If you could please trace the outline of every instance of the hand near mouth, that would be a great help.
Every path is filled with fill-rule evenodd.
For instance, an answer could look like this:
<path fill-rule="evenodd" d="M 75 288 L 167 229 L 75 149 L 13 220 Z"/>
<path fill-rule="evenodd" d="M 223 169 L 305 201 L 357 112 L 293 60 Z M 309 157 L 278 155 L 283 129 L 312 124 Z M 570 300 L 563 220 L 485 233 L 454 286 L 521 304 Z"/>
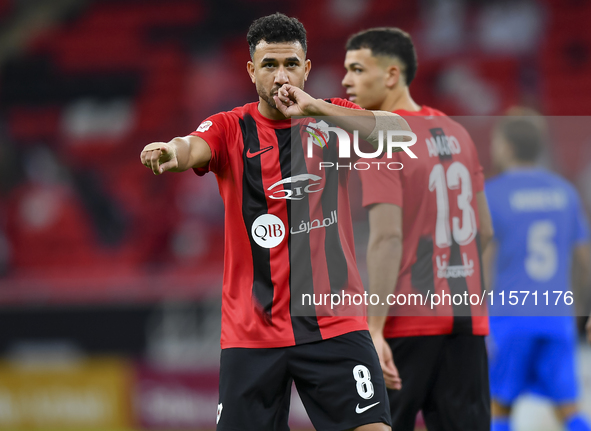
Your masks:
<path fill-rule="evenodd" d="M 310 116 L 315 115 L 316 111 L 313 105 L 318 101 L 298 87 L 286 84 L 279 89 L 277 94 L 273 96 L 275 102 L 277 107 L 282 114 L 288 118 L 295 116 Z"/>

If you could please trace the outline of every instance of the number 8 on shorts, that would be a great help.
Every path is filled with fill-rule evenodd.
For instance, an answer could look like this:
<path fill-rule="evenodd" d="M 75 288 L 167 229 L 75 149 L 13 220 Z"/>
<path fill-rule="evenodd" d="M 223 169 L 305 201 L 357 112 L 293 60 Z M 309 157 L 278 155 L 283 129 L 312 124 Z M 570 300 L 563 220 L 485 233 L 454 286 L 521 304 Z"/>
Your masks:
<path fill-rule="evenodd" d="M 371 399 L 374 395 L 374 389 L 373 385 L 371 381 L 371 375 L 369 370 L 366 366 L 362 365 L 358 365 L 354 367 L 353 372 L 354 379 L 356 380 L 356 385 L 358 393 L 363 399 Z"/>

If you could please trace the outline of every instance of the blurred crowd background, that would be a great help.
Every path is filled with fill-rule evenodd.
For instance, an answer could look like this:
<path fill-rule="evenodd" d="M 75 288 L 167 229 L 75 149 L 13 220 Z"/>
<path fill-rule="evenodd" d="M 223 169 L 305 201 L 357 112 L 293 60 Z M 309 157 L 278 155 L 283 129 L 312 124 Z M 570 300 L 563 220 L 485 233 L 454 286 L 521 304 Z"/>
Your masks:
<path fill-rule="evenodd" d="M 307 30 L 312 71 L 305 90 L 316 97 L 344 97 L 344 44 L 350 34 L 374 26 L 397 26 L 412 34 L 419 56 L 418 74 L 410 89 L 415 100 L 451 115 L 486 119 L 501 115 L 512 105 L 528 106 L 547 116 L 566 116 L 548 142 L 546 164 L 576 184 L 591 211 L 591 130 L 583 116 L 591 114 L 591 0 L 423 0 L 419 1 L 345 0 L 287 1 L 243 0 L 0 0 L 0 358 L 0 428 L 213 429 L 217 400 L 217 369 L 219 357 L 219 314 L 223 250 L 223 207 L 213 174 L 198 179 L 190 172 L 156 177 L 139 163 L 139 153 L 145 144 L 191 133 L 207 116 L 258 99 L 245 69 L 249 57 L 245 34 L 253 19 L 278 11 L 300 18 Z M 489 159 L 490 135 L 482 131 L 473 136 L 487 175 L 493 174 Z M 295 426 L 306 426 L 300 406 L 294 406 Z M 363 221 L 366 213 L 358 208 L 356 218 Z"/>

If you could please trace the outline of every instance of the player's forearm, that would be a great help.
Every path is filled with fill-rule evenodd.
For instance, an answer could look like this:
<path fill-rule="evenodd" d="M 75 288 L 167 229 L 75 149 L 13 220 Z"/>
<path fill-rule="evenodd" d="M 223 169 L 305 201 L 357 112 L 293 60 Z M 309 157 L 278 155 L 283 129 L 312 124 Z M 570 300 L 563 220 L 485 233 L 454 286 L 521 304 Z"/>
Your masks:
<path fill-rule="evenodd" d="M 331 116 L 331 122 L 349 132 L 358 131 L 360 139 L 367 139 L 372 133 L 376 127 L 376 117 L 372 111 L 348 108 L 325 102 L 324 100 L 318 99 L 308 108 L 311 116 Z M 396 130 L 411 131 L 410 127 L 406 121 L 400 116 L 390 113 L 385 113 L 389 115 L 392 130 Z"/>
<path fill-rule="evenodd" d="M 479 232 L 480 237 L 481 241 L 481 251 L 485 251 L 491 242 L 494 236 L 493 232 L 492 227 L 483 230 L 481 229 Z"/>
<path fill-rule="evenodd" d="M 371 111 L 346 108 L 317 99 L 309 109 L 312 116 L 330 116 L 336 118 L 331 118 L 331 122 L 349 132 L 358 131 L 360 138 L 364 139 L 368 137 L 376 126 L 376 122 L 375 117 Z"/>
<path fill-rule="evenodd" d="M 174 149 L 179 166 L 171 171 L 181 172 L 192 168 L 205 167 L 211 158 L 211 153 L 209 148 L 204 148 L 203 141 L 202 139 L 192 135 L 182 137 L 173 138 L 168 144 Z"/>
<path fill-rule="evenodd" d="M 390 306 L 388 304 L 388 296 L 394 292 L 397 281 L 402 255 L 402 238 L 392 235 L 375 235 L 370 241 L 368 246 L 367 261 L 369 281 L 369 295 L 378 295 L 380 301 L 375 305 L 368 304 L 368 321 L 370 332 L 380 333 L 383 329 Z"/>
<path fill-rule="evenodd" d="M 486 249 L 482 253 L 482 269 L 484 285 L 483 288 L 488 291 L 492 289 L 492 285 L 493 279 L 492 280 L 493 268 L 493 264 L 496 258 L 496 252 L 497 246 L 495 241 L 490 241 L 490 243 Z"/>
<path fill-rule="evenodd" d="M 383 335 L 383 331 L 386 323 L 387 316 L 382 316 L 372 315 L 368 313 L 367 321 L 368 323 L 368 327 L 369 331 L 373 338 L 375 338 L 375 335 Z"/>
<path fill-rule="evenodd" d="M 492 222 L 492 220 L 485 193 L 481 191 L 476 194 L 478 212 L 479 214 L 479 234 L 480 238 L 481 252 L 484 252 L 494 236 L 494 232 Z"/>

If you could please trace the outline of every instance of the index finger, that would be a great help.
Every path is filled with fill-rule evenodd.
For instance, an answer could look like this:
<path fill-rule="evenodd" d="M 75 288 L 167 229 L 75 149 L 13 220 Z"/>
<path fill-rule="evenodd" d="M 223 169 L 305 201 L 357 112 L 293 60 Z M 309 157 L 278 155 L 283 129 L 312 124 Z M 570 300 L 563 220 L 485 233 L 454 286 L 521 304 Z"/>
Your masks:
<path fill-rule="evenodd" d="M 295 87 L 289 84 L 284 84 L 280 89 L 280 90 L 284 95 L 288 96 L 294 93 L 295 92 L 297 87 Z"/>

